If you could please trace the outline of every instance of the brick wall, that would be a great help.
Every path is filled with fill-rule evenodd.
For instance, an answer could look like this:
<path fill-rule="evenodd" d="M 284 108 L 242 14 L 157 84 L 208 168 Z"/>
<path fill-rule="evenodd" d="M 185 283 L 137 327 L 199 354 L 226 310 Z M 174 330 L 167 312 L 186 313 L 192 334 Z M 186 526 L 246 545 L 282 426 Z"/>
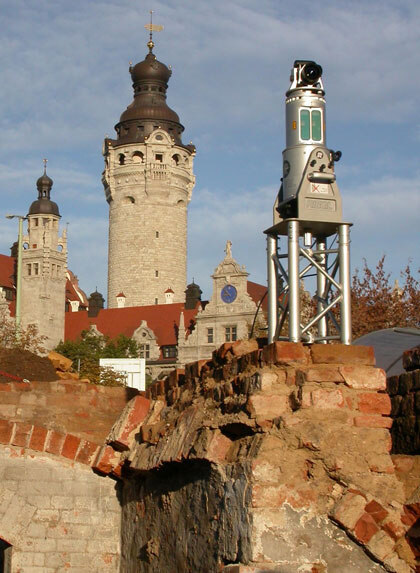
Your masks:
<path fill-rule="evenodd" d="M 385 372 L 374 367 L 373 349 L 362 347 L 276 343 L 260 350 L 253 341 L 224 344 L 210 360 L 193 363 L 148 388 L 150 403 L 140 395 L 129 403 L 98 457 L 97 466 L 102 472 L 123 477 L 121 566 L 125 572 L 192 571 L 196 573 L 218 571 L 251 573 L 264 570 L 341 572 L 346 563 L 345 573 L 391 571 L 407 573 L 417 567 L 412 533 L 417 519 L 418 504 L 412 494 L 408 504 L 407 488 L 391 458 L 391 401 L 386 391 Z M 411 490 L 420 484 L 417 471 Z"/>
<path fill-rule="evenodd" d="M 138 393 L 136 389 L 115 387 L 107 387 L 71 380 L 62 380 L 53 382 L 36 382 L 22 383 L 18 382 L 0 383 L 0 419 L 15 422 L 22 422 L 48 428 L 64 434 L 68 433 L 101 444 L 105 439 L 110 429 L 127 402 Z"/>
<path fill-rule="evenodd" d="M 72 380 L 54 382 L 0 383 L 0 537 L 12 545 L 12 573 L 52 573 L 69 569 L 73 572 L 100 571 L 114 572 L 119 570 L 121 509 L 118 499 L 117 483 L 91 471 L 105 438 L 126 404 L 138 392 L 132 389 L 103 387 Z"/>

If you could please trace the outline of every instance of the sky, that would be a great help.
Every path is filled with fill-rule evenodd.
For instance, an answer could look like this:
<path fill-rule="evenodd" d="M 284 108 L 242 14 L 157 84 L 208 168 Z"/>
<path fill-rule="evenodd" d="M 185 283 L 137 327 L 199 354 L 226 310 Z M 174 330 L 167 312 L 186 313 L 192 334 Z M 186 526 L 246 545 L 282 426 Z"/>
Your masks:
<path fill-rule="evenodd" d="M 97 289 L 106 296 L 108 208 L 100 179 L 103 168 L 102 145 L 105 134 L 114 137 L 114 126 L 133 98 L 128 66 L 144 59 L 148 34 L 144 27 L 153 8 L 154 23 L 164 25 L 164 30 L 154 36 L 156 58 L 173 68 L 168 90 L 168 105 L 178 113 L 184 128 L 183 143 L 193 142 L 197 149 L 195 164 L 196 183 L 189 209 L 188 248 L 188 283 L 193 279 L 203 288 L 205 298 L 211 296 L 211 274 L 224 255 L 225 242 L 231 239 L 233 256 L 249 270 L 249 279 L 266 285 L 266 252 L 264 230 L 272 225 L 272 208 L 282 177 L 282 152 L 285 146 L 284 103 L 294 59 L 311 59 L 322 65 L 327 104 L 327 146 L 344 154 L 335 169 L 346 221 L 352 222 L 351 262 L 353 270 L 363 267 L 364 258 L 372 268 L 386 254 L 385 266 L 394 280 L 409 262 L 416 275 L 420 265 L 420 183 L 419 150 L 420 136 L 418 55 L 420 51 L 420 4 L 415 0 L 312 1 L 252 0 L 176 0 L 118 0 L 0 0 L 3 23 L 0 34 L 0 61 L 3 81 L 0 96 L 0 252 L 6 255 L 17 234 L 17 220 L 5 220 L 6 213 L 26 214 L 32 201 L 37 198 L 36 181 L 43 171 L 43 157 L 48 158 L 48 174 L 54 181 L 51 198 L 59 204 L 62 226 L 68 225 L 69 265 L 88 294 Z"/>

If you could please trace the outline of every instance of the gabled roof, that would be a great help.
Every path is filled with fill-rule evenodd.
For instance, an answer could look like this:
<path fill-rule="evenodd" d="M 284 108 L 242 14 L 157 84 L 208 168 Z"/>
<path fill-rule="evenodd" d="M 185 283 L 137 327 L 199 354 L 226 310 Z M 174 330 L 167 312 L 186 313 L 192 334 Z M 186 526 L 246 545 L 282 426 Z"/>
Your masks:
<path fill-rule="evenodd" d="M 107 309 L 101 309 L 96 317 L 88 317 L 87 311 L 71 312 L 66 312 L 65 321 L 65 340 L 76 340 L 83 330 L 88 330 L 93 323 L 101 333 L 115 339 L 120 334 L 131 337 L 142 321 L 146 321 L 148 327 L 156 334 L 158 346 L 176 345 L 180 314 L 184 313 L 185 328 L 188 329 L 198 310 L 186 310 L 184 303 L 169 304 Z"/>
<path fill-rule="evenodd" d="M 263 298 L 262 307 L 263 311 L 267 313 L 267 286 L 262 285 L 258 283 L 251 281 L 247 281 L 247 291 L 253 300 L 257 305 Z"/>
<path fill-rule="evenodd" d="M 0 254 L 0 287 L 13 288 L 15 287 L 14 282 L 14 274 L 15 258 L 10 256 Z"/>

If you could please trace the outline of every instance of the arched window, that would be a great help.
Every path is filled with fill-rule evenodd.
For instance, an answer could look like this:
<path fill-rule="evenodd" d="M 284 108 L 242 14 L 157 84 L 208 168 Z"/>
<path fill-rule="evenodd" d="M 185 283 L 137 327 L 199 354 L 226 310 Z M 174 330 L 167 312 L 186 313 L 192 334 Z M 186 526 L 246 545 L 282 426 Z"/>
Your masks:
<path fill-rule="evenodd" d="M 125 155 L 123 154 L 119 154 L 118 158 L 119 162 L 120 165 L 124 165 L 125 163 Z"/>
<path fill-rule="evenodd" d="M 143 163 L 144 159 L 144 157 L 143 153 L 139 151 L 135 151 L 132 156 L 132 159 L 134 163 Z"/>

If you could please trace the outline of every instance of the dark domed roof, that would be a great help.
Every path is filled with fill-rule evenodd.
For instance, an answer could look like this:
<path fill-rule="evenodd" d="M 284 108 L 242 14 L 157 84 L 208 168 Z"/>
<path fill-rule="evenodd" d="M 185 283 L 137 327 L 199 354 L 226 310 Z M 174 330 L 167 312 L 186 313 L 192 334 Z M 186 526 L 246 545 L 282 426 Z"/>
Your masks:
<path fill-rule="evenodd" d="M 130 71 L 133 83 L 135 85 L 140 82 L 149 81 L 153 81 L 162 82 L 167 88 L 167 84 L 172 72 L 166 65 L 158 61 L 156 57 L 151 50 L 150 50 L 144 60 L 138 63 L 134 67 L 130 67 Z"/>
<path fill-rule="evenodd" d="M 48 189 L 50 192 L 53 185 L 53 180 L 46 174 L 46 170 L 45 170 L 42 176 L 38 178 L 38 179 L 36 184 L 38 191 L 42 191 L 44 189 Z"/>
<path fill-rule="evenodd" d="M 50 193 L 53 185 L 53 181 L 46 173 L 46 160 L 44 160 L 44 172 L 42 176 L 38 178 L 36 184 L 38 191 L 38 199 L 31 204 L 28 215 L 43 214 L 54 215 L 60 217 L 59 210 L 57 204 L 50 200 Z"/>
<path fill-rule="evenodd" d="M 45 198 L 41 198 L 33 202 L 30 207 L 28 214 L 30 215 L 37 214 L 50 214 L 55 215 L 60 217 L 59 209 L 57 204 L 50 200 Z"/>
<path fill-rule="evenodd" d="M 121 115 L 119 121 L 115 127 L 118 135 L 118 144 L 136 141 L 144 141 L 158 126 L 167 131 L 178 145 L 182 145 L 181 134 L 184 129 L 180 122 L 179 115 L 166 104 L 166 92 L 171 72 L 170 68 L 158 60 L 152 50 L 154 45 L 152 41 L 148 42 L 149 51 L 144 60 L 129 68 L 133 84 L 134 98 L 132 102 Z"/>

